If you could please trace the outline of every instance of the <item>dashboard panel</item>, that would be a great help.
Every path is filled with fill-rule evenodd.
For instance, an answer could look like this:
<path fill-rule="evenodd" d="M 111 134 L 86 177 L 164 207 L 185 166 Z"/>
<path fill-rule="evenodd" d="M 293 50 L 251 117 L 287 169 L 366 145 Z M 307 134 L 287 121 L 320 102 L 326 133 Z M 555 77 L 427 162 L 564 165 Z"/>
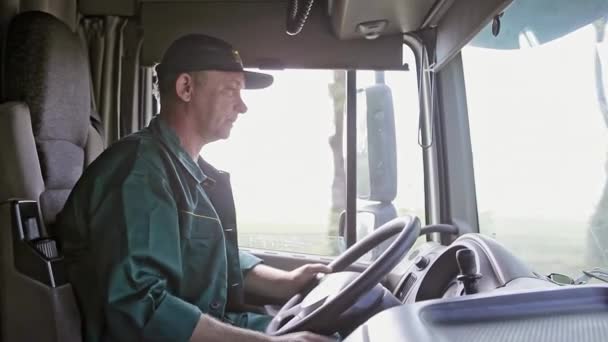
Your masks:
<path fill-rule="evenodd" d="M 409 253 L 405 260 L 394 272 L 399 275 L 398 281 L 393 277 L 393 294 L 403 303 L 413 303 L 433 299 L 457 297 L 464 295 L 464 286 L 457 279 L 460 272 L 457 261 L 456 254 L 459 250 L 466 249 L 473 251 L 476 260 L 477 270 L 481 277 L 477 282 L 477 286 L 480 293 L 492 291 L 498 288 L 508 287 L 510 283 L 516 279 L 529 279 L 524 283 L 529 284 L 530 288 L 535 288 L 539 285 L 551 287 L 556 285 L 549 282 L 543 277 L 535 273 L 522 261 L 493 239 L 479 234 L 467 234 L 462 236 L 449 246 L 443 246 L 434 242 L 427 242 Z"/>
<path fill-rule="evenodd" d="M 392 273 L 386 281 L 401 304 L 383 311 L 373 316 L 346 337 L 345 342 L 406 341 L 486 341 L 491 342 L 532 341 L 542 342 L 581 341 L 605 341 L 608 334 L 608 285 L 577 285 L 561 286 L 536 273 L 522 261 L 493 239 L 479 234 L 467 234 L 460 237 L 448 247 L 432 242 L 428 242 L 414 249 Z M 470 284 L 461 274 L 475 275 L 477 291 L 466 293 L 463 280 Z M 475 265 L 475 270 L 463 266 L 463 257 L 457 258 L 457 254 L 475 257 L 468 265 Z M 461 268 L 468 270 L 461 273 Z"/>
<path fill-rule="evenodd" d="M 604 285 L 565 286 L 526 290 L 517 290 L 501 291 L 448 299 L 438 299 L 397 306 L 379 313 L 368 320 L 345 338 L 344 342 L 382 342 L 389 341 L 412 342 L 416 341 L 451 342 L 513 342 L 517 341 L 552 342 L 604 342 L 608 333 L 608 286 Z"/>

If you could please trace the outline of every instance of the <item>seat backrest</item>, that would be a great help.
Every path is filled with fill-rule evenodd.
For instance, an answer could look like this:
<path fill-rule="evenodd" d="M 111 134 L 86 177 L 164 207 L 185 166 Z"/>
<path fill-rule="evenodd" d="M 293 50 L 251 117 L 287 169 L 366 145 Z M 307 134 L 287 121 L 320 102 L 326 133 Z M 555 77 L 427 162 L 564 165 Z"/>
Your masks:
<path fill-rule="evenodd" d="M 91 110 L 90 74 L 85 50 L 77 34 L 70 30 L 68 26 L 53 16 L 43 12 L 25 12 L 14 17 L 9 26 L 6 45 L 4 90 L 6 100 L 25 103 L 30 112 L 32 132 L 34 137 L 37 157 L 39 161 L 43 185 L 40 193 L 20 193 L 20 189 L 12 188 L 13 193 L 0 194 L 38 200 L 46 224 L 52 224 L 57 214 L 62 208 L 71 190 L 81 175 L 88 159 L 85 155 L 91 124 L 90 118 Z M 30 174 L 25 174 L 27 181 L 33 181 Z M 4 144 L 1 148 L 10 148 Z"/>
<path fill-rule="evenodd" d="M 62 266 L 63 261 L 51 236 L 45 227 L 51 227 L 68 196 L 86 166 L 101 152 L 103 145 L 100 135 L 91 127 L 90 74 L 86 52 L 78 35 L 62 22 L 49 14 L 41 12 L 25 12 L 14 17 L 9 26 L 6 38 L 3 78 L 5 102 L 0 106 L 0 341 L 81 341 L 80 318 L 71 286 L 66 281 Z M 30 201 L 16 201 L 11 198 L 22 198 Z"/>

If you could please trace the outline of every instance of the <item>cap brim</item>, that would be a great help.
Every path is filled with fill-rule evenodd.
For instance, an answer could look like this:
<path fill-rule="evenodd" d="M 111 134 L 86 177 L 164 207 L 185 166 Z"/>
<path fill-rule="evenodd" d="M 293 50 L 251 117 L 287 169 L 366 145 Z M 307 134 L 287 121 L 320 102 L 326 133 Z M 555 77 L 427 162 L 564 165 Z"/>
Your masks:
<path fill-rule="evenodd" d="M 248 71 L 244 71 L 245 81 L 245 89 L 260 89 L 268 87 L 272 84 L 274 79 L 272 75 L 261 73 Z"/>

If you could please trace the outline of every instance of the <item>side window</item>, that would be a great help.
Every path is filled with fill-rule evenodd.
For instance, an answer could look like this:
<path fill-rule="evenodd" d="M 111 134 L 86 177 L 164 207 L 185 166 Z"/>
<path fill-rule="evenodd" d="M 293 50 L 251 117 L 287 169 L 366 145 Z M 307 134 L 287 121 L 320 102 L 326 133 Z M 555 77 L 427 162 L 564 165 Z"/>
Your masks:
<path fill-rule="evenodd" d="M 346 128 L 344 115 L 345 93 L 345 72 L 341 70 L 283 70 L 270 73 L 276 78 L 273 86 L 264 90 L 243 91 L 243 97 L 250 110 L 236 121 L 229 139 L 208 145 L 202 151 L 202 157 L 219 168 L 230 172 L 237 211 L 240 246 L 252 248 L 330 256 L 338 255 L 344 249 L 344 242 L 338 231 L 339 215 L 344 210 L 346 191 L 344 154 L 346 147 L 343 138 Z M 398 154 L 398 168 L 397 196 L 393 203 L 399 213 L 423 213 L 424 197 L 423 192 L 422 159 L 417 144 L 416 131 L 418 116 L 418 104 L 415 71 L 405 72 L 386 72 L 386 80 L 392 91 L 394 99 Z"/>
<path fill-rule="evenodd" d="M 323 70 L 283 70 L 272 73 L 275 80 L 273 85 L 267 89 L 243 91 L 243 98 L 249 109 L 247 113 L 240 116 L 235 123 L 229 139 L 211 144 L 203 149 L 202 156 L 216 167 L 230 172 L 237 212 L 239 244 L 244 247 L 325 255 L 338 254 L 339 239 L 336 228 L 332 222 L 332 195 L 333 157 L 328 141 L 333 132 L 333 107 L 327 86 L 333 82 L 333 71 Z"/>

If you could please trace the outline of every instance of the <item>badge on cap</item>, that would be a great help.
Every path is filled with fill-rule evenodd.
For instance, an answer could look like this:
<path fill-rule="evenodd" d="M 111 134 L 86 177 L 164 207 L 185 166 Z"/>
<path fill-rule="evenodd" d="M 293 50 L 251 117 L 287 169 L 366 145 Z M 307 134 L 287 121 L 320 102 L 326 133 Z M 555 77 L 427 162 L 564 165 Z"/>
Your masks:
<path fill-rule="evenodd" d="M 235 61 L 241 65 L 243 65 L 243 63 L 239 53 L 237 50 L 233 50 L 232 53 L 235 60 Z"/>

